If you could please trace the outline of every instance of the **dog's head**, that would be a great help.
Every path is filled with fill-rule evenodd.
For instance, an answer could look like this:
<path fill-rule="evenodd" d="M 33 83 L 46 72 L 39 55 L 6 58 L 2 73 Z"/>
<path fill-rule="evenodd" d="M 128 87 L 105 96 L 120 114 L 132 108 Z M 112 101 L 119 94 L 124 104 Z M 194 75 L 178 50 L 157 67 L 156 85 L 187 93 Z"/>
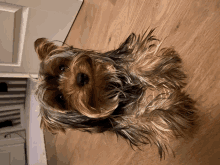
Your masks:
<path fill-rule="evenodd" d="M 135 35 L 131 34 L 128 38 L 118 49 L 104 53 L 99 53 L 95 51 L 85 50 L 74 48 L 71 46 L 58 46 L 44 38 L 37 39 L 34 44 L 37 53 L 40 60 L 39 83 L 37 87 L 36 94 L 43 108 L 47 110 L 52 110 L 58 112 L 78 112 L 87 117 L 96 119 L 99 118 L 104 118 L 110 115 L 120 106 L 125 104 L 125 102 L 135 102 L 141 94 L 141 86 L 139 80 L 132 77 L 126 69 L 126 67 L 131 59 L 131 47 L 134 41 Z"/>

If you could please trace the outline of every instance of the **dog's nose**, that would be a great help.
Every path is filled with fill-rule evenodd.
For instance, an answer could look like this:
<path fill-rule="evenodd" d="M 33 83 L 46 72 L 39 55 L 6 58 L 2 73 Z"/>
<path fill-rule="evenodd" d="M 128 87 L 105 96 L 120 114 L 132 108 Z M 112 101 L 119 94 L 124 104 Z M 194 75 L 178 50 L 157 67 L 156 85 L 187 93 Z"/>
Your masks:
<path fill-rule="evenodd" d="M 77 76 L 77 83 L 79 86 L 83 86 L 87 84 L 88 84 L 89 80 L 89 79 L 88 75 L 87 75 L 83 73 L 78 73 Z"/>

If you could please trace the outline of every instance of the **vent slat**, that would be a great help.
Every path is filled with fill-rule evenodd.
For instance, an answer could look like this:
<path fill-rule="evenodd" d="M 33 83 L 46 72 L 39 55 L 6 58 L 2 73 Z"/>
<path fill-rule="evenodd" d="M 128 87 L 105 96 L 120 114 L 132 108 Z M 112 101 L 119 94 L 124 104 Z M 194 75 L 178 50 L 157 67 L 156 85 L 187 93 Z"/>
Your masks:
<path fill-rule="evenodd" d="M 0 77 L 0 82 L 11 81 L 27 81 L 27 78 L 16 78 L 18 77 L 14 78 L 10 77 L 12 78 L 6 77 Z"/>
<path fill-rule="evenodd" d="M 25 94 L 8 94 L 6 95 L 0 95 L 0 99 L 3 98 L 20 98 L 25 97 Z"/>
<path fill-rule="evenodd" d="M 25 91 L 15 91 L 11 92 L 13 91 L 9 91 L 7 92 L 0 92 L 0 96 L 9 95 L 23 94 L 27 94 L 26 93 Z"/>
<path fill-rule="evenodd" d="M 28 86 L 25 84 L 8 84 L 8 88 L 26 88 Z"/>
<path fill-rule="evenodd" d="M 21 120 L 20 119 L 17 119 L 12 121 L 14 123 L 12 124 L 17 124 L 21 123 Z"/>
<path fill-rule="evenodd" d="M 0 116 L 4 116 L 13 115 L 21 112 L 20 111 L 19 109 L 17 110 L 12 110 L 4 111 L 0 112 Z"/>
<path fill-rule="evenodd" d="M 5 111 L 16 110 L 21 108 L 24 106 L 18 105 L 13 105 L 9 106 L 1 106 L 0 109 L 0 113 L 1 111 Z"/>
<path fill-rule="evenodd" d="M 28 83 L 26 82 L 28 81 L 6 81 L 7 84 L 23 84 L 23 85 Z"/>
<path fill-rule="evenodd" d="M 17 105 L 17 104 L 21 105 L 19 104 L 24 104 L 25 100 L 15 100 L 1 101 L 0 99 L 0 106 L 4 106 L 13 104 Z"/>
<path fill-rule="evenodd" d="M 15 80 L 17 79 L 13 80 L 4 80 L 0 79 L 0 82 L 4 82 L 8 84 L 27 84 L 27 81 L 25 80 Z"/>
<path fill-rule="evenodd" d="M 17 115 L 5 117 L 1 118 L 3 117 L 0 117 L 0 122 L 2 122 L 6 120 L 9 120 L 20 119 L 20 115 L 21 114 Z"/>
<path fill-rule="evenodd" d="M 7 115 L 2 115 L 0 112 L 0 119 L 3 119 L 11 116 L 15 116 L 20 115 L 20 112 L 16 113 L 14 113 Z"/>
<path fill-rule="evenodd" d="M 8 88 L 9 93 L 10 92 L 12 92 L 23 91 L 21 92 L 26 91 L 26 88 L 19 88 L 13 87 L 15 88 Z"/>

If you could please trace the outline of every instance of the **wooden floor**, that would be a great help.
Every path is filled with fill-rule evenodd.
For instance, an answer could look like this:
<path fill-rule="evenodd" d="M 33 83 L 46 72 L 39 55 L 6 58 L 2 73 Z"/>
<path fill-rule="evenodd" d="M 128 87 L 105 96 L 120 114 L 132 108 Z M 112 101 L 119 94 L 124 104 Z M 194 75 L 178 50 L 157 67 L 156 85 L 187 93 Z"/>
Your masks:
<path fill-rule="evenodd" d="M 196 100 L 202 125 L 194 139 L 172 141 L 171 145 L 176 155 L 175 159 L 171 154 L 166 156 L 166 160 L 159 161 L 156 146 L 146 146 L 143 151 L 133 151 L 125 141 L 119 138 L 118 141 L 115 135 L 109 133 L 101 134 L 90 134 L 77 131 L 68 131 L 66 135 L 61 133 L 55 136 L 45 132 L 45 137 L 48 161 L 49 165 L 60 165 L 64 164 L 79 165 L 173 165 L 215 165 L 220 164 L 220 0 L 184 0 L 180 1 L 160 0 L 85 0 L 85 1 L 66 39 L 66 43 L 75 47 L 103 51 L 109 50 L 115 48 L 132 32 L 139 34 L 143 32 L 148 28 L 153 28 L 157 27 L 154 34 L 160 39 L 165 39 L 162 46 L 173 46 L 180 54 L 184 63 L 184 68 L 188 75 L 188 85 L 186 88 L 187 92 Z"/>

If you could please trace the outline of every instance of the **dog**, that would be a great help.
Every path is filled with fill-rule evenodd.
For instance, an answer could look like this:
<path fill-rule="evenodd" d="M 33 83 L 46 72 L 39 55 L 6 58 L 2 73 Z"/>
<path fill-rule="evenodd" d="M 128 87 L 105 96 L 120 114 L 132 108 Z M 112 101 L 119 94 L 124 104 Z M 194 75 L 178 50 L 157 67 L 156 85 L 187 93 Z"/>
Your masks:
<path fill-rule="evenodd" d="M 183 71 L 181 59 L 177 52 L 172 48 L 159 48 L 162 42 L 153 35 L 154 28 L 150 31 L 138 36 L 133 33 L 116 49 L 102 53 L 91 50 L 85 50 L 64 45 L 59 47 L 53 42 L 48 41 L 46 38 L 40 38 L 36 40 L 34 44 L 35 50 L 41 62 L 35 95 L 40 104 L 41 124 L 41 128 L 46 129 L 54 133 L 68 129 L 75 129 L 92 133 L 102 133 L 106 131 L 114 132 L 127 140 L 132 148 L 136 146 L 138 148 L 145 144 L 155 144 L 158 148 L 160 159 L 168 152 L 169 142 L 172 139 L 182 137 L 192 137 L 196 125 L 197 117 L 197 110 L 195 107 L 195 101 L 188 96 L 184 91 L 186 75 Z"/>

